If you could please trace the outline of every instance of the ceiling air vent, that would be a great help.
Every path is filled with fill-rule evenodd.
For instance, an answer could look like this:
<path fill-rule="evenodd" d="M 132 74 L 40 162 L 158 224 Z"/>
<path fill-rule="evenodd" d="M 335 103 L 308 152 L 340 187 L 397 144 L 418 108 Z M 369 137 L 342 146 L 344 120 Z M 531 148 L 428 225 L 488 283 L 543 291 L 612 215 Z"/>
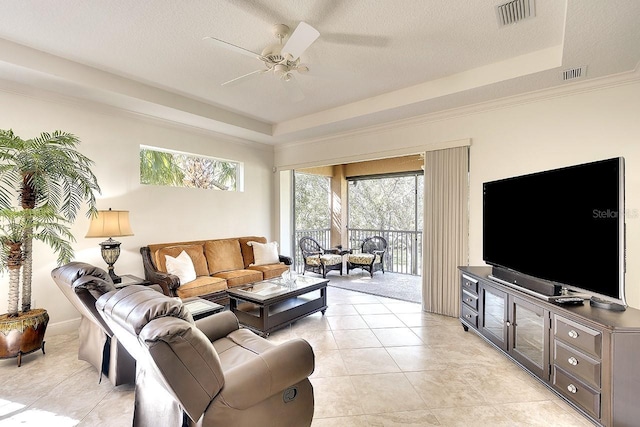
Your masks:
<path fill-rule="evenodd" d="M 561 77 L 563 81 L 578 79 L 586 76 L 587 67 L 585 66 L 581 66 L 563 70 L 561 73 Z"/>
<path fill-rule="evenodd" d="M 521 21 L 535 16 L 535 5 L 534 0 L 513 0 L 506 3 L 496 6 L 496 10 L 499 26 L 502 27 L 517 23 Z"/>

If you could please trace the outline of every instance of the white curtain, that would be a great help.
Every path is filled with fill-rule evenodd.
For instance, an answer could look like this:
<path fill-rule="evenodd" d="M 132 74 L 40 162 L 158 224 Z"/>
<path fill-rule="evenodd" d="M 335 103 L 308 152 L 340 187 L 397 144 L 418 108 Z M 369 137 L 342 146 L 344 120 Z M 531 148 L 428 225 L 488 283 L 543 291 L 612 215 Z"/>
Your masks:
<path fill-rule="evenodd" d="M 457 267 L 468 263 L 468 180 L 469 146 L 425 152 L 424 199 L 423 276 L 423 310 L 448 316 L 459 317 L 459 281 Z"/>

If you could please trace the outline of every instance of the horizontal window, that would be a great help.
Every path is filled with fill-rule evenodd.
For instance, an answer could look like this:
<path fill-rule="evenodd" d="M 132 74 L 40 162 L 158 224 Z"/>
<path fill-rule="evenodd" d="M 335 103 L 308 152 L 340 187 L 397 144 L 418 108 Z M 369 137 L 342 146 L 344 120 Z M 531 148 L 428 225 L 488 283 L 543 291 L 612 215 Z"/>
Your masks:
<path fill-rule="evenodd" d="M 242 191 L 242 179 L 243 167 L 242 163 L 205 156 L 155 148 L 140 145 L 140 184 L 221 190 L 226 191 Z"/>

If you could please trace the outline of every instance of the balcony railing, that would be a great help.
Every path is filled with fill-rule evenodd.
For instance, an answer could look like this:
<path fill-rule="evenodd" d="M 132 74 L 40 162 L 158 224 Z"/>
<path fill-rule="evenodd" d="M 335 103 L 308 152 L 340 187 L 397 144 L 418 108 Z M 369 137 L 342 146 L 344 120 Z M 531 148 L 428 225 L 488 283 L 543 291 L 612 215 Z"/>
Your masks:
<path fill-rule="evenodd" d="M 383 237 L 387 241 L 388 245 L 385 257 L 385 271 L 405 274 L 422 275 L 422 231 L 407 231 L 385 230 L 361 229 L 354 229 L 348 228 L 348 235 L 349 247 L 352 249 L 359 249 L 364 239 L 375 235 Z"/>
<path fill-rule="evenodd" d="M 422 275 L 422 231 L 414 231 L 376 230 L 370 229 L 348 229 L 348 247 L 351 249 L 359 250 L 362 242 L 365 238 L 376 235 L 385 238 L 389 244 L 385 256 L 385 271 L 405 274 L 418 275 Z M 311 237 L 317 241 L 324 248 L 330 248 L 330 229 L 317 229 L 313 230 L 297 230 L 295 233 L 295 240 L 294 244 L 295 250 L 294 261 L 297 271 L 302 272 L 302 259 L 298 243 L 301 238 L 306 236 Z"/>

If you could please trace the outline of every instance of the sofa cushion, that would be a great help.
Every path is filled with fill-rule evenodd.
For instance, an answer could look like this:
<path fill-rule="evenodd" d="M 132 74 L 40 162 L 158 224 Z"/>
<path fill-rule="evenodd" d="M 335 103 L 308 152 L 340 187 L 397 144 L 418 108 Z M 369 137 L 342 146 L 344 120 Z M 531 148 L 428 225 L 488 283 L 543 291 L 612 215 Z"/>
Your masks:
<path fill-rule="evenodd" d="M 281 276 L 284 272 L 289 270 L 289 266 L 282 263 L 278 263 L 274 264 L 256 266 L 252 266 L 247 269 L 259 271 L 263 274 L 263 280 L 271 279 L 272 278 Z"/>
<path fill-rule="evenodd" d="M 196 244 L 192 245 L 180 245 L 168 246 L 158 249 L 155 254 L 156 269 L 167 274 L 166 259 L 166 255 L 176 258 L 182 251 L 186 252 L 192 260 L 196 274 L 196 276 L 208 276 L 209 272 L 206 259 L 204 255 L 204 246 L 201 244 Z"/>
<path fill-rule="evenodd" d="M 206 276 L 201 276 L 190 282 L 180 285 L 176 291 L 177 295 L 181 298 L 187 298 L 197 296 L 201 296 L 218 292 L 225 291 L 227 288 L 227 284 L 225 280 L 221 278 Z"/>
<path fill-rule="evenodd" d="M 321 263 L 325 265 L 336 265 L 342 263 L 342 257 L 341 255 L 333 254 L 324 254 L 320 256 Z"/>
<path fill-rule="evenodd" d="M 321 265 L 320 254 L 314 254 L 316 255 L 312 255 L 305 258 L 305 263 L 308 265 L 315 266 L 319 266 Z"/>
<path fill-rule="evenodd" d="M 380 263 L 380 256 L 367 253 L 360 253 L 358 254 L 352 254 L 348 255 L 348 261 L 353 264 L 368 265 L 374 263 Z M 375 257 L 375 262 L 373 261 Z"/>
<path fill-rule="evenodd" d="M 220 272 L 235 270 L 239 270 L 244 268 L 244 264 L 240 247 L 239 239 L 220 239 L 218 240 L 210 240 L 205 242 L 204 251 L 209 269 L 209 274 L 213 275 Z"/>
<path fill-rule="evenodd" d="M 267 243 L 267 239 L 263 237 L 253 236 L 246 237 L 242 237 L 238 239 L 241 247 L 241 250 L 244 262 L 244 268 L 248 267 L 255 262 L 254 257 L 254 251 L 252 247 L 248 245 L 248 241 L 254 241 L 260 243 Z"/>
<path fill-rule="evenodd" d="M 257 282 L 263 280 L 263 274 L 259 271 L 247 269 L 239 269 L 241 270 L 236 270 L 216 273 L 214 276 L 226 280 L 229 288 Z"/>
<path fill-rule="evenodd" d="M 258 266 L 263 265 L 274 264 L 279 262 L 278 248 L 278 242 L 261 243 L 254 241 L 250 241 L 246 243 L 253 248 L 254 254 L 254 263 L 251 263 L 250 266 Z"/>

